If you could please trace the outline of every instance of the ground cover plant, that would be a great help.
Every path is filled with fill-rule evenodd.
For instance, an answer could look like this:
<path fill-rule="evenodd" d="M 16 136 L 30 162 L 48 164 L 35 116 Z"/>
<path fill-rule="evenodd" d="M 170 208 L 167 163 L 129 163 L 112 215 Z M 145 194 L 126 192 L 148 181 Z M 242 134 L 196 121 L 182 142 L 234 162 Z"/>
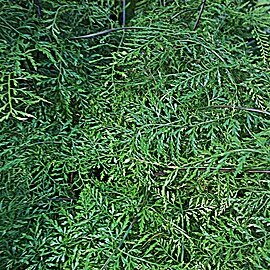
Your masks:
<path fill-rule="evenodd" d="M 202 15 L 198 22 L 201 1 L 143 1 L 128 2 L 126 26 L 130 29 L 111 32 L 94 38 L 73 38 L 119 27 L 123 24 L 122 4 L 111 0 L 89 1 L 18 1 L 0 1 L 0 249 L 0 269 L 231 269 L 269 269 L 270 261 L 270 90 L 269 51 L 270 7 L 268 1 L 225 0 L 206 1 Z"/>

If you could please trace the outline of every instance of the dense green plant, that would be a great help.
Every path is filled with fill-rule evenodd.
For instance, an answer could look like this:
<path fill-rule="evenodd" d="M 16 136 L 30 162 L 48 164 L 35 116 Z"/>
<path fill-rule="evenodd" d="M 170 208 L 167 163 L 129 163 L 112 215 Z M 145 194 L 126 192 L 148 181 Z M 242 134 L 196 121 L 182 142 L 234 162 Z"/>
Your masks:
<path fill-rule="evenodd" d="M 71 39 L 73 37 L 119 27 L 119 22 L 110 16 L 112 12 L 122 12 L 118 1 L 41 1 L 41 18 L 37 12 L 38 1 L 0 1 L 0 64 L 1 68 L 0 95 L 0 165 L 0 269 L 268 269 L 270 253 L 269 207 L 270 203 L 270 95 L 269 48 L 270 8 L 267 1 L 208 1 L 197 29 L 193 31 L 201 1 L 138 1 L 134 16 L 126 25 L 134 29 L 114 32 L 91 39 Z"/>

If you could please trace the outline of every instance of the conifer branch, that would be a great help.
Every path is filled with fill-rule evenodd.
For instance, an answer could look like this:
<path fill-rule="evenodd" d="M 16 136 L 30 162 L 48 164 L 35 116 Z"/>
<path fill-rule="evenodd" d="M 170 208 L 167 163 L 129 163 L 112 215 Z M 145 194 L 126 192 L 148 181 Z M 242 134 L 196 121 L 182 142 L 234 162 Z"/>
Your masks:
<path fill-rule="evenodd" d="M 197 18 L 196 22 L 194 26 L 193 30 L 196 30 L 198 26 L 203 12 L 206 4 L 206 0 L 202 0 L 202 1 L 198 17 Z"/>

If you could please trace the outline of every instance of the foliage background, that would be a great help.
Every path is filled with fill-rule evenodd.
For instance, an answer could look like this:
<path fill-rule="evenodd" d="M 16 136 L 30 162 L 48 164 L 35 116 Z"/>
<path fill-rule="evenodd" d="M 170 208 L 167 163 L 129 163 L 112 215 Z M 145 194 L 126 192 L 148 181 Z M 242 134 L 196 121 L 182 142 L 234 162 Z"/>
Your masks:
<path fill-rule="evenodd" d="M 268 269 L 270 256 L 269 173 L 255 173 L 251 170 L 269 170 L 270 159 L 269 120 L 270 101 L 269 44 L 270 14 L 268 1 L 247 1 L 233 0 L 208 2 L 197 30 L 192 31 L 201 1 L 138 1 L 135 15 L 127 26 L 137 26 L 141 29 L 114 33 L 94 39 L 70 39 L 71 37 L 119 26 L 117 21 L 110 20 L 111 12 L 120 12 L 119 7 L 111 1 L 42 1 L 42 18 L 37 17 L 36 1 L 0 1 L 0 64 L 1 68 L 0 109 L 1 127 L 0 158 L 0 269 Z"/>

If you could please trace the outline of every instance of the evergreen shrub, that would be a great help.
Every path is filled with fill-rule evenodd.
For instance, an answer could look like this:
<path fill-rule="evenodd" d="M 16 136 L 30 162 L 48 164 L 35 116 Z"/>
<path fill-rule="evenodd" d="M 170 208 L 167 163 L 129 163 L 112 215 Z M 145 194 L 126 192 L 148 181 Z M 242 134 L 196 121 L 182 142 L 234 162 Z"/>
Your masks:
<path fill-rule="evenodd" d="M 201 6 L 201 1 L 137 1 L 133 16 L 127 22 L 128 29 L 84 39 L 74 37 L 120 27 L 118 19 L 122 7 L 119 2 L 110 0 L 90 1 L 45 0 L 41 1 L 0 0 L 0 249 L 0 269 L 165 269 L 269 269 L 270 259 L 270 90 L 269 53 L 270 6 L 268 1 L 226 0 L 207 1 L 197 28 L 193 30 Z"/>

